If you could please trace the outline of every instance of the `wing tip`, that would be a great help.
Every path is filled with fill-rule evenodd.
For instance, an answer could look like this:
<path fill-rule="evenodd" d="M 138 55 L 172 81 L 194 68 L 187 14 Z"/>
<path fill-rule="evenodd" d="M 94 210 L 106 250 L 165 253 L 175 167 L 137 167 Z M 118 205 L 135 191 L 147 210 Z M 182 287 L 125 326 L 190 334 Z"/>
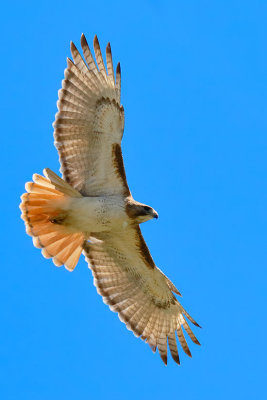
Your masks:
<path fill-rule="evenodd" d="M 179 355 L 175 356 L 177 355 L 172 355 L 173 360 L 179 365 L 180 365 L 180 360 Z"/>
<path fill-rule="evenodd" d="M 82 33 L 81 38 L 81 46 L 83 47 L 84 46 L 88 46 L 87 40 L 84 34 L 85 33 Z"/>
<path fill-rule="evenodd" d="M 93 41 L 94 46 L 100 47 L 99 42 L 97 35 L 95 35 Z"/>
<path fill-rule="evenodd" d="M 188 348 L 188 352 L 187 350 L 186 353 L 191 359 L 192 357 L 192 355 L 190 350 Z"/>
<path fill-rule="evenodd" d="M 76 51 L 78 51 L 73 41 L 70 41 L 70 48 L 72 53 Z"/>
<path fill-rule="evenodd" d="M 67 62 L 68 68 L 70 65 L 74 65 L 74 63 L 68 56 L 67 58 Z"/>
<path fill-rule="evenodd" d="M 188 313 L 185 309 L 182 311 L 182 313 L 183 315 L 188 318 L 191 323 L 192 323 L 196 326 L 200 328 L 201 328 L 203 327 L 199 325 Z"/>
<path fill-rule="evenodd" d="M 161 355 L 161 358 L 165 366 L 167 366 L 167 355 Z"/>
<path fill-rule="evenodd" d="M 119 74 L 120 76 L 121 72 L 121 66 L 119 61 L 116 68 L 116 74 Z"/>

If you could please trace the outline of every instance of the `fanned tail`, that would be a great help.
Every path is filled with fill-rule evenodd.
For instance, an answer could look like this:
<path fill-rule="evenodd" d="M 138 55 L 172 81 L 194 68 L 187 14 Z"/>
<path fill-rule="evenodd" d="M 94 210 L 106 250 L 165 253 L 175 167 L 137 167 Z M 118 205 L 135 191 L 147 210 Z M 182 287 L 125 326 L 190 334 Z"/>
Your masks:
<path fill-rule="evenodd" d="M 46 177 L 36 174 L 33 175 L 33 182 L 26 183 L 25 187 L 27 192 L 21 196 L 21 201 L 20 208 L 22 212 L 21 218 L 24 220 L 27 234 L 33 237 L 33 243 L 35 247 L 42 249 L 42 253 L 45 258 L 52 258 L 55 265 L 58 266 L 64 265 L 68 270 L 72 271 L 77 264 L 82 251 L 82 246 L 84 241 L 84 237 L 83 233 L 68 233 L 62 222 L 64 219 L 64 207 L 69 197 L 82 197 L 80 193 L 71 186 L 52 171 L 46 168 L 43 172 Z"/>

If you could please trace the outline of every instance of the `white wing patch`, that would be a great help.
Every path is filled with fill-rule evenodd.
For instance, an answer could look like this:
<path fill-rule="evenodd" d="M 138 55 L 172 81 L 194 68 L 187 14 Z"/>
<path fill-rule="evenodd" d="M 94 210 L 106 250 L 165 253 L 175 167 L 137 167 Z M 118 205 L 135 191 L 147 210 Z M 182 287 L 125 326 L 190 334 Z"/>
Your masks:
<path fill-rule="evenodd" d="M 97 133 L 107 135 L 107 140 L 111 137 L 113 143 L 120 143 L 122 138 L 124 125 L 124 116 L 121 109 L 115 101 L 110 102 L 109 98 L 105 99 L 106 98 L 102 97 L 97 104 L 94 121 L 93 128 L 96 135 Z M 121 136 L 117 135 L 118 132 L 121 132 Z"/>

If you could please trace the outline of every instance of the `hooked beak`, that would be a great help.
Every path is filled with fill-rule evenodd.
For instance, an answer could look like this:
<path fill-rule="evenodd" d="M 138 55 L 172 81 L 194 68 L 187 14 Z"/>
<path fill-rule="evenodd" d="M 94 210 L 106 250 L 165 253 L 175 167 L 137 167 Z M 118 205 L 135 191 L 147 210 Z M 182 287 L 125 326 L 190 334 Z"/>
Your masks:
<path fill-rule="evenodd" d="M 158 219 L 158 214 L 155 210 L 153 214 L 153 215 L 155 219 Z"/>

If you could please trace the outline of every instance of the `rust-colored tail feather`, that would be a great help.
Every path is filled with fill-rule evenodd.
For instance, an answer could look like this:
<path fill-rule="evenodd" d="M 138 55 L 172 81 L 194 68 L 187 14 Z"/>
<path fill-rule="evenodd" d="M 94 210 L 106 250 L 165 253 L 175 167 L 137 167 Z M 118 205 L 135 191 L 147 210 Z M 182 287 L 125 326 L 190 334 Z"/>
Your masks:
<path fill-rule="evenodd" d="M 44 172 L 45 177 L 37 174 L 33 174 L 33 182 L 26 183 L 25 187 L 28 193 L 24 193 L 21 198 L 20 208 L 22 212 L 21 216 L 25 223 L 26 231 L 33 239 L 34 246 L 42 249 L 42 253 L 45 258 L 52 258 L 55 265 L 58 266 L 64 265 L 67 269 L 72 271 L 77 264 L 82 251 L 82 246 L 85 239 L 83 233 L 71 233 L 67 232 L 63 224 L 54 223 L 55 219 L 64 213 L 63 206 L 69 197 L 82 197 L 81 194 L 49 169 L 45 169 Z"/>

